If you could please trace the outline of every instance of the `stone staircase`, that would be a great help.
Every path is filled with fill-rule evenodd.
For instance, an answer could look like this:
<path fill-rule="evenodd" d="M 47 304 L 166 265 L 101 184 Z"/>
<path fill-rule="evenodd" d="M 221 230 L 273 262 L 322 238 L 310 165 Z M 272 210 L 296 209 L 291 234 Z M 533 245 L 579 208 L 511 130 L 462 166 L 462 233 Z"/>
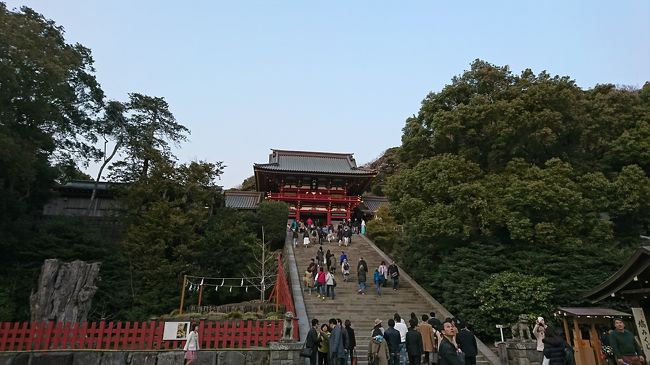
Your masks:
<path fill-rule="evenodd" d="M 389 258 L 364 236 L 354 234 L 351 244 L 347 247 L 343 246 L 339 247 L 338 243 L 324 243 L 322 248 L 325 252 L 329 249 L 335 256 L 337 265 L 336 274 L 337 285 L 335 300 L 328 298 L 324 300 L 318 298 L 315 292 L 310 293 L 305 290 L 302 279 L 311 258 L 315 258 L 319 245 L 311 245 L 306 248 L 299 244 L 293 251 L 300 279 L 304 302 L 308 319 L 317 318 L 321 323 L 325 323 L 331 318 L 349 319 L 355 332 L 359 365 L 367 364 L 367 351 L 371 333 L 376 318 L 380 319 L 384 328 L 388 328 L 387 320 L 393 317 L 394 313 L 398 313 L 407 323 L 412 311 L 420 318 L 422 314 L 428 314 L 434 310 L 438 319 L 442 320 L 450 314 L 441 305 L 431 298 L 427 299 L 421 287 L 417 286 L 401 267 L 400 285 L 398 291 L 392 291 L 391 280 L 381 290 L 381 296 L 377 295 L 371 275 L 383 259 L 389 265 Z M 370 273 L 367 274 L 367 288 L 365 296 L 358 294 L 357 275 L 356 267 L 360 256 L 368 263 Z M 342 251 L 346 252 L 351 267 L 350 280 L 345 283 L 338 262 Z M 476 362 L 483 365 L 492 364 L 485 356 L 479 355 Z"/>

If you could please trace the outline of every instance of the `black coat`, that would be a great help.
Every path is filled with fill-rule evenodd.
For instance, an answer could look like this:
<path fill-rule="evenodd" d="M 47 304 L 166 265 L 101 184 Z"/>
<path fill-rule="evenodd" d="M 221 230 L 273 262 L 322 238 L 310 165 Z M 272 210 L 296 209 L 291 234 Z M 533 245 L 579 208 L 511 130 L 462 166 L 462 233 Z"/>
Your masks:
<path fill-rule="evenodd" d="M 457 343 L 466 356 L 474 357 L 478 355 L 477 343 L 476 339 L 474 335 L 470 330 L 466 329 L 461 329 L 458 334 L 456 338 Z"/>
<path fill-rule="evenodd" d="M 391 327 L 390 327 L 384 332 L 384 337 L 388 345 L 389 354 L 390 353 L 399 353 L 399 346 L 401 342 L 401 337 L 400 332 L 395 329 Z"/>
<path fill-rule="evenodd" d="M 565 361 L 565 343 L 563 339 L 557 335 L 553 337 L 546 337 L 543 339 L 544 345 L 544 349 L 543 353 L 545 357 L 549 359 L 549 365 L 564 365 Z"/>
<path fill-rule="evenodd" d="M 434 317 L 431 317 L 427 322 L 435 329 L 438 331 L 441 331 L 442 329 L 442 325 L 441 321 Z"/>
<path fill-rule="evenodd" d="M 414 328 L 410 328 L 406 335 L 406 350 L 409 355 L 414 356 L 421 356 L 423 353 L 423 346 L 422 337 L 420 333 Z"/>
<path fill-rule="evenodd" d="M 348 347 L 346 347 L 350 350 L 355 348 L 356 346 L 356 341 L 355 334 L 354 330 L 350 327 L 345 327 L 346 332 L 347 330 L 348 338 Z"/>
<path fill-rule="evenodd" d="M 440 343 L 438 350 L 439 361 L 438 365 L 463 365 L 465 360 L 461 358 L 457 352 L 456 348 L 450 341 L 444 338 Z"/>
<path fill-rule="evenodd" d="M 318 334 L 316 330 L 312 327 L 309 331 L 305 341 L 305 347 L 312 348 L 316 351 L 317 351 L 318 343 Z"/>

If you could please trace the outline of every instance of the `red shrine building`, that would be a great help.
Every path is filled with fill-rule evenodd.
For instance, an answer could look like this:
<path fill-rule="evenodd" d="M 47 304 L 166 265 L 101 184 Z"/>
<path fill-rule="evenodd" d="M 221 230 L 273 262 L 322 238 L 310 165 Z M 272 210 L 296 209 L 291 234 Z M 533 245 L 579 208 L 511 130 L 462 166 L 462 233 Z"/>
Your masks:
<path fill-rule="evenodd" d="M 266 199 L 287 202 L 290 208 L 289 218 L 304 220 L 308 218 L 329 224 L 336 220 L 350 219 L 355 211 L 362 203 L 361 195 L 372 179 L 376 175 L 376 171 L 358 167 L 352 154 L 278 150 L 273 149 L 270 155 L 268 163 L 253 164 L 257 191 L 263 193 Z"/>

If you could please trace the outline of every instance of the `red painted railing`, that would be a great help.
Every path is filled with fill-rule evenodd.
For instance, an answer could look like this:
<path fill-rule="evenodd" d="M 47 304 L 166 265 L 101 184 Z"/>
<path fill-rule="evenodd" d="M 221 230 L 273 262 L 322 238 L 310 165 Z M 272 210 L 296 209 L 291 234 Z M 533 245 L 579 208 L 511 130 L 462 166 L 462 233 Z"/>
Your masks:
<path fill-rule="evenodd" d="M 164 322 L 83 322 L 79 323 L 31 322 L 0 322 L 0 351 L 61 350 L 152 350 L 177 349 L 184 347 L 184 340 L 163 340 Z M 202 349 L 267 347 L 270 342 L 279 341 L 282 337 L 283 324 L 281 320 L 237 320 L 233 321 L 199 321 L 199 341 Z"/>
<path fill-rule="evenodd" d="M 277 255 L 277 260 L 278 270 L 276 283 L 269 297 L 269 301 L 284 305 L 287 312 L 291 312 L 296 317 L 295 307 L 286 275 L 284 269 L 281 255 Z M 295 340 L 299 340 L 298 323 L 298 319 L 293 319 L 293 337 Z"/>

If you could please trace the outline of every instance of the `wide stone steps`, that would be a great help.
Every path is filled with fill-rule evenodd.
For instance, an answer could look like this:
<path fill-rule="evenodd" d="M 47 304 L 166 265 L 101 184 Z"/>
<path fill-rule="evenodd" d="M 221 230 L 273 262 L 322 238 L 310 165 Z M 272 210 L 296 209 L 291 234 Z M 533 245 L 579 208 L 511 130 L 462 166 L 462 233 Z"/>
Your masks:
<path fill-rule="evenodd" d="M 301 279 L 301 285 L 306 309 L 309 321 L 313 318 L 317 318 L 321 324 L 326 322 L 331 318 L 349 319 L 356 334 L 358 360 L 360 365 L 367 363 L 367 353 L 370 336 L 376 318 L 380 319 L 384 328 L 388 328 L 388 320 L 397 312 L 407 323 L 411 312 L 415 313 L 418 318 L 434 310 L 428 301 L 424 299 L 412 285 L 409 280 L 401 280 L 398 291 L 392 290 L 390 279 L 386 287 L 381 287 L 381 295 L 378 295 L 372 281 L 374 271 L 384 258 L 372 247 L 364 236 L 355 235 L 348 247 L 339 247 L 338 243 L 323 243 L 323 251 L 330 250 L 335 255 L 337 288 L 335 288 L 336 296 L 334 300 L 328 298 L 324 300 L 317 297 L 315 290 L 310 294 L 302 282 L 303 277 L 311 258 L 315 258 L 319 245 L 311 245 L 304 247 L 300 244 L 293 250 L 296 263 Z M 369 266 L 366 294 L 361 296 L 358 292 L 357 273 L 357 264 L 362 256 Z M 345 282 L 339 265 L 339 257 L 342 251 L 346 252 L 351 267 L 349 281 Z M 491 364 L 482 356 L 476 360 L 480 364 Z M 445 319 L 438 316 L 441 321 Z"/>

